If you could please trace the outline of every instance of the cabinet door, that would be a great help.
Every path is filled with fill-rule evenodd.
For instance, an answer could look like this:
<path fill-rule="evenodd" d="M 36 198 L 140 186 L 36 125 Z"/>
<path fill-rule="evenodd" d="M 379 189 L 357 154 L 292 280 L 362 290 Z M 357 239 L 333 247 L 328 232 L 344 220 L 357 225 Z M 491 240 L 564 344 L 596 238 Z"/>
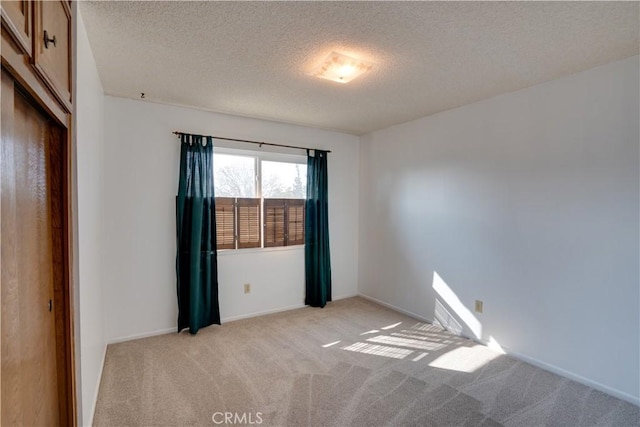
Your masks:
<path fill-rule="evenodd" d="M 32 22 L 33 6 L 32 2 L 25 0 L 15 1 L 17 0 L 2 0 L 1 5 L 2 26 L 7 28 L 9 32 L 26 55 L 31 56 L 32 52 Z"/>
<path fill-rule="evenodd" d="M 35 41 L 35 50 L 34 57 L 35 67 L 48 86 L 67 110 L 71 113 L 71 16 L 69 4 L 66 0 L 60 1 L 43 1 L 35 3 L 36 26 L 34 35 Z"/>

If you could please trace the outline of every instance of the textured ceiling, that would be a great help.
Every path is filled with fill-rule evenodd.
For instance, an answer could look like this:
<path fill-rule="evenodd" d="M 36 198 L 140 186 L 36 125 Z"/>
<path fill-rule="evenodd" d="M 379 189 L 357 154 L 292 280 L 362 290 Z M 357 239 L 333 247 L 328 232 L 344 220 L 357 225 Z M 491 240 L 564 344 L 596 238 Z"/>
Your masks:
<path fill-rule="evenodd" d="M 80 8 L 106 94 L 136 98 L 144 91 L 148 100 L 195 107 L 220 112 L 361 134 L 522 88 L 639 53 L 639 2 L 168 2 L 81 2 Z M 311 77 L 306 74 L 332 51 L 358 56 L 375 64 L 372 71 L 346 85 Z"/>

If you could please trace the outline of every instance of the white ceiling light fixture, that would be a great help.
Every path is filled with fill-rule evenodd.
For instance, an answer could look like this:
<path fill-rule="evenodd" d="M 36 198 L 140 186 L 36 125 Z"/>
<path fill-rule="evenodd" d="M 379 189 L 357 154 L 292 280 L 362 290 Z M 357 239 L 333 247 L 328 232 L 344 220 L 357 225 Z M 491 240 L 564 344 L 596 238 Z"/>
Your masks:
<path fill-rule="evenodd" d="M 338 53 L 334 51 L 311 73 L 312 76 L 322 78 L 340 83 L 348 83 L 364 73 L 372 69 L 373 64 L 359 59 Z"/>

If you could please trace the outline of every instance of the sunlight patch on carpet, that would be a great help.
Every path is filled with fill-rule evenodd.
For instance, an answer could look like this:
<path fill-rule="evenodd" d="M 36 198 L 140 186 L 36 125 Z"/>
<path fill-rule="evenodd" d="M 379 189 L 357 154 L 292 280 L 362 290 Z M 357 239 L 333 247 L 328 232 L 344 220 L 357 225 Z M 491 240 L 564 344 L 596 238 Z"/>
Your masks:
<path fill-rule="evenodd" d="M 380 328 L 383 330 L 388 330 L 396 327 L 403 323 L 401 322 L 399 322 L 397 323 Z"/>
<path fill-rule="evenodd" d="M 484 346 L 477 345 L 471 348 L 463 347 L 457 348 L 441 356 L 429 363 L 430 367 L 457 371 L 471 373 L 500 356 L 501 355 L 490 351 L 486 351 Z"/>
<path fill-rule="evenodd" d="M 414 352 L 411 350 L 385 346 L 359 342 L 352 345 L 341 348 L 344 350 L 362 353 L 387 357 L 398 359 L 403 359 Z"/>
<path fill-rule="evenodd" d="M 422 353 L 413 359 L 412 360 L 412 361 L 417 362 L 418 361 L 427 355 L 429 354 L 425 352 L 424 352 Z"/>
<path fill-rule="evenodd" d="M 423 350 L 436 350 L 440 349 L 444 347 L 444 345 L 436 343 L 428 342 L 417 340 L 398 337 L 382 335 L 367 339 L 367 341 L 390 345 L 413 348 Z"/>

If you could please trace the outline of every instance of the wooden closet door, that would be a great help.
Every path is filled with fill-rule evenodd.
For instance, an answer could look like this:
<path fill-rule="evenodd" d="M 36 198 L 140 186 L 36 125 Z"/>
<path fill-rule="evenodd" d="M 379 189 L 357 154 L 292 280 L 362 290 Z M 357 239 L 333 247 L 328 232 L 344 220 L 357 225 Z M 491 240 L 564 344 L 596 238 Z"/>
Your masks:
<path fill-rule="evenodd" d="M 1 258 L 1 398 L 2 426 L 59 425 L 61 420 L 56 361 L 56 342 L 54 292 L 54 247 L 52 242 L 51 181 L 51 166 L 49 161 L 52 124 L 15 86 L 13 79 L 3 70 L 2 79 L 1 210 L 0 214 Z"/>

